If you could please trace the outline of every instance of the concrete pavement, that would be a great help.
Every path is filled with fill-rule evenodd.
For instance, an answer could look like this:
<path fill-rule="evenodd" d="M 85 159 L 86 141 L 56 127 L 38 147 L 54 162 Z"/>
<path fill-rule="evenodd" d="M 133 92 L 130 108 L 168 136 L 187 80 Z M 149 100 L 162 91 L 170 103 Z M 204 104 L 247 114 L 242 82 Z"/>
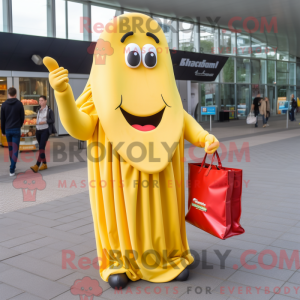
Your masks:
<path fill-rule="evenodd" d="M 0 299 L 29 300 L 48 299 L 65 300 L 80 299 L 79 295 L 74 295 L 69 291 L 75 281 L 86 276 L 97 280 L 103 291 L 102 296 L 94 299 L 195 299 L 268 299 L 277 300 L 300 299 L 300 275 L 299 264 L 300 234 L 300 204 L 299 171 L 300 127 L 298 122 L 291 123 L 289 129 L 285 130 L 285 118 L 270 118 L 270 126 L 266 128 L 247 126 L 244 121 L 234 121 L 227 123 L 213 123 L 213 132 L 222 143 L 222 165 L 244 169 L 244 174 L 241 224 L 246 230 L 245 234 L 222 241 L 188 224 L 187 231 L 190 248 L 199 253 L 200 261 L 195 262 L 190 271 L 189 281 L 183 282 L 171 282 L 160 284 L 143 281 L 131 282 L 122 294 L 116 294 L 106 282 L 102 281 L 96 268 L 90 263 L 85 269 L 78 266 L 80 258 L 94 259 L 97 255 L 87 185 L 82 184 L 83 179 L 87 181 L 86 150 L 76 151 L 77 141 L 69 137 L 52 138 L 50 145 L 49 168 L 42 175 L 47 187 L 36 192 L 36 202 L 25 202 L 22 189 L 13 187 L 13 179 L 7 176 L 9 163 L 5 161 L 5 149 L 1 148 L 0 195 Z M 203 149 L 194 149 L 186 142 L 185 147 L 185 171 L 187 180 L 187 164 L 204 155 Z M 62 265 L 62 250 L 72 250 L 75 254 L 75 268 Z M 17 172 L 25 172 L 29 166 L 34 164 L 34 158 L 23 156 L 17 164 Z M 217 253 L 224 254 L 229 249 L 229 253 L 223 268 Z M 53 147 L 61 150 L 59 156 L 52 151 Z M 205 129 L 209 129 L 209 124 L 201 124 Z M 74 151 L 68 151 L 73 147 Z"/>

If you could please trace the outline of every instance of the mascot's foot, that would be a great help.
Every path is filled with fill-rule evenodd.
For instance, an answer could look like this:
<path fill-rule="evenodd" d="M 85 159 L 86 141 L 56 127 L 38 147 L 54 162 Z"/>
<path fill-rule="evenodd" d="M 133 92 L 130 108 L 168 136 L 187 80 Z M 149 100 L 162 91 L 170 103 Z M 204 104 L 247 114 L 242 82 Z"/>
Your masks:
<path fill-rule="evenodd" d="M 127 286 L 128 282 L 128 278 L 126 274 L 125 273 L 122 273 L 118 274 L 114 274 L 110 275 L 108 281 L 110 286 L 114 289 L 123 289 Z"/>
<path fill-rule="evenodd" d="M 174 280 L 175 281 L 186 281 L 188 279 L 189 275 L 189 271 L 187 268 L 183 270 Z"/>

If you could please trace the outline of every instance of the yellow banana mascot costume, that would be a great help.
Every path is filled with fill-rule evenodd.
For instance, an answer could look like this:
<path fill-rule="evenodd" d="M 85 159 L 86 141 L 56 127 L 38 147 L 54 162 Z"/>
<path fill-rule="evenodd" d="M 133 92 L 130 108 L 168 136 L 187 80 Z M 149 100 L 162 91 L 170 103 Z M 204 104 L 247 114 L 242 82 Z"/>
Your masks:
<path fill-rule="evenodd" d="M 88 141 L 88 174 L 90 198 L 100 269 L 101 278 L 112 286 L 125 287 L 129 278 L 132 282 L 141 279 L 153 282 L 167 282 L 174 279 L 187 280 L 179 277 L 194 260 L 190 253 L 186 235 L 185 219 L 184 172 L 184 139 L 199 147 L 205 147 L 206 153 L 213 153 L 219 146 L 218 140 L 202 128 L 183 108 L 176 84 L 166 38 L 156 21 L 143 14 L 131 13 L 114 18 L 114 27 L 105 29 L 98 40 L 89 79 L 83 92 L 76 102 L 68 81 L 68 71 L 58 65 L 54 59 L 45 56 L 44 63 L 49 71 L 50 84 L 55 91 L 55 96 L 63 125 L 70 135 L 77 139 Z M 126 277 L 117 277 L 115 284 L 108 279 L 121 274 Z M 125 30 L 123 25 L 126 18 L 129 30 Z M 141 25 L 134 27 L 137 19 Z M 150 28 L 156 28 L 152 33 Z"/>

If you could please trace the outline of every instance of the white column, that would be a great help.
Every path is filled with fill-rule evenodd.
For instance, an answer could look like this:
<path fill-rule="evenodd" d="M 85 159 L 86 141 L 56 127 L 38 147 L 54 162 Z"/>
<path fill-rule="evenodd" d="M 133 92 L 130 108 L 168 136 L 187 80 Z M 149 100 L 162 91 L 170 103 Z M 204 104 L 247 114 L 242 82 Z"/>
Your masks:
<path fill-rule="evenodd" d="M 3 32 L 13 32 L 12 19 L 12 0 L 3 0 Z"/>
<path fill-rule="evenodd" d="M 200 52 L 200 25 L 198 24 L 194 24 L 194 44 L 195 52 Z"/>
<path fill-rule="evenodd" d="M 19 84 L 19 77 L 13 77 L 13 87 L 16 88 L 17 92 L 17 97 L 20 101 L 20 95 L 21 97 L 20 93 Z"/>
<path fill-rule="evenodd" d="M 178 20 L 174 20 L 172 23 L 172 48 L 175 48 L 177 51 L 179 48 L 179 27 Z"/>
<path fill-rule="evenodd" d="M 90 19 L 91 21 L 91 4 L 89 3 L 83 3 L 83 17 L 86 17 Z M 87 30 L 84 30 L 83 33 L 83 37 L 84 41 L 92 41 L 92 34 L 91 32 L 87 32 Z"/>
<path fill-rule="evenodd" d="M 56 37 L 56 18 L 55 11 L 56 13 L 55 6 L 55 0 L 47 0 L 47 36 L 50 37 Z"/>

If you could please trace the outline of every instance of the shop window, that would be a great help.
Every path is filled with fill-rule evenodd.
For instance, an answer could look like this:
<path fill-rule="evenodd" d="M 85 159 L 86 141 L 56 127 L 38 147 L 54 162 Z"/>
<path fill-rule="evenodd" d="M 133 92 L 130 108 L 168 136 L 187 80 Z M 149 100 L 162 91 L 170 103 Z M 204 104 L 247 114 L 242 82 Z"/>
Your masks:
<path fill-rule="evenodd" d="M 261 39 L 253 38 L 252 36 L 251 41 L 251 49 L 252 57 L 261 58 L 266 58 L 267 54 L 267 47 L 266 42 L 259 40 Z"/>
<path fill-rule="evenodd" d="M 206 84 L 202 84 L 201 97 L 201 106 L 208 106 L 217 105 L 218 93 L 218 84 L 212 83 L 204 83 Z"/>
<path fill-rule="evenodd" d="M 237 50 L 236 47 L 236 35 L 235 33 L 225 29 L 220 29 L 220 39 L 219 54 L 230 55 L 235 55 Z"/>
<path fill-rule="evenodd" d="M 250 110 L 252 102 L 251 100 L 250 93 L 250 89 L 249 85 L 243 84 L 238 84 L 237 87 L 237 106 L 238 108 L 237 113 L 237 117 L 240 118 L 246 118 Z"/>
<path fill-rule="evenodd" d="M 112 23 L 113 19 L 118 15 L 119 15 L 119 11 L 116 10 L 92 5 L 91 8 L 91 26 L 90 26 L 92 33 L 92 41 L 96 42 L 99 38 L 100 35 L 108 23 Z"/>
<path fill-rule="evenodd" d="M 267 44 L 267 58 L 270 59 L 276 59 L 278 45 L 277 42 L 277 37 L 275 33 L 273 32 L 266 32 Z"/>
<path fill-rule="evenodd" d="M 292 85 L 296 85 L 296 63 L 289 63 L 289 84 Z"/>
<path fill-rule="evenodd" d="M 203 53 L 208 53 L 210 54 L 219 53 L 218 46 L 218 30 L 214 28 L 205 26 L 200 26 L 200 52 Z"/>
<path fill-rule="evenodd" d="M 245 35 L 238 33 L 237 34 L 237 55 L 240 56 L 249 56 L 251 55 L 251 51 L 250 36 Z"/>
<path fill-rule="evenodd" d="M 289 57 L 289 61 L 296 62 L 296 56 L 290 54 Z"/>
<path fill-rule="evenodd" d="M 79 3 L 72 2 L 68 2 L 68 39 L 79 40 L 83 40 L 83 32 L 81 32 L 80 25 L 82 21 L 83 13 L 83 4 Z"/>
<path fill-rule="evenodd" d="M 296 82 L 297 86 L 300 86 L 300 64 L 298 63 L 297 62 L 296 69 Z"/>
<path fill-rule="evenodd" d="M 286 50 L 277 50 L 277 60 L 286 61 L 290 60 L 289 59 L 289 52 Z"/>
<path fill-rule="evenodd" d="M 276 54 L 277 52 L 276 47 L 267 46 L 267 58 L 270 59 L 276 59 Z"/>
<path fill-rule="evenodd" d="M 27 150 L 33 150 L 38 148 L 38 144 L 36 138 L 36 122 L 37 114 L 39 107 L 39 99 L 41 95 L 46 96 L 47 100 L 47 105 L 53 109 L 50 104 L 48 82 L 48 78 L 19 78 L 19 82 L 20 100 L 24 106 L 25 117 L 24 123 L 21 129 L 20 151 Z"/>
<path fill-rule="evenodd" d="M 286 112 L 287 111 L 280 109 L 283 107 L 285 107 L 285 102 L 288 101 L 288 96 L 287 98 L 288 90 L 289 90 L 287 86 L 283 85 L 278 85 L 277 83 L 277 98 L 276 109 L 276 113 L 280 115 L 283 114 L 283 116 Z"/>
<path fill-rule="evenodd" d="M 66 3 L 68 3 L 64 0 L 56 0 L 55 5 L 56 23 L 56 37 L 59 38 L 66 38 Z"/>
<path fill-rule="evenodd" d="M 276 113 L 276 96 L 275 98 L 276 90 L 276 86 L 268 86 L 267 91 L 268 89 L 268 93 L 267 96 L 269 99 L 270 106 L 271 110 L 271 115 L 275 115 Z"/>
<path fill-rule="evenodd" d="M 7 78 L 5 77 L 0 77 L 0 109 L 1 111 L 1 107 L 3 103 L 4 102 L 5 102 L 8 97 L 7 96 Z"/>
<path fill-rule="evenodd" d="M 277 68 L 276 72 L 277 76 L 277 80 L 276 81 L 277 85 L 284 85 L 288 84 L 288 73 L 289 75 L 288 67 L 288 63 L 286 62 L 281 61 L 277 61 Z"/>
<path fill-rule="evenodd" d="M 257 96 L 259 93 L 261 97 L 265 97 L 267 96 L 267 92 L 266 87 L 265 85 L 256 84 L 252 84 L 251 86 L 251 90 L 252 100 L 253 101 L 256 96 L 257 98 Z"/>
<path fill-rule="evenodd" d="M 236 117 L 235 97 L 235 85 L 233 84 L 220 84 L 220 96 L 219 107 L 219 111 L 224 111 L 229 112 L 229 118 L 231 119 L 235 119 Z M 241 105 L 240 109 L 244 109 L 243 105 L 242 107 Z"/>
<path fill-rule="evenodd" d="M 275 66 L 276 62 L 271 60 L 268 60 L 267 63 L 267 83 L 270 84 L 274 84 L 275 82 Z"/>
<path fill-rule="evenodd" d="M 265 84 L 266 82 L 266 60 L 258 60 L 254 59 L 252 60 L 251 61 L 251 71 L 252 83 L 259 84 Z"/>
<path fill-rule="evenodd" d="M 179 22 L 179 50 L 185 51 L 196 52 L 196 49 L 194 45 L 194 25 L 190 23 L 183 22 Z"/>
<path fill-rule="evenodd" d="M 237 82 L 240 83 L 250 83 L 251 75 L 251 68 L 250 59 L 246 58 L 237 58 L 236 61 L 236 66 Z"/>
<path fill-rule="evenodd" d="M 15 33 L 31 35 L 43 36 L 47 36 L 47 0 L 12 0 L 12 10 L 13 32 Z"/>
<path fill-rule="evenodd" d="M 201 84 L 201 106 L 210 106 L 217 105 L 218 107 L 219 100 L 218 102 L 219 96 L 219 84 L 213 83 L 204 83 L 206 84 Z M 201 120 L 204 121 L 205 121 L 209 120 L 209 116 L 201 116 Z"/>
<path fill-rule="evenodd" d="M 221 71 L 219 77 L 220 75 L 220 82 L 234 82 L 234 61 L 235 59 L 231 57 L 229 57 L 227 61 Z"/>

